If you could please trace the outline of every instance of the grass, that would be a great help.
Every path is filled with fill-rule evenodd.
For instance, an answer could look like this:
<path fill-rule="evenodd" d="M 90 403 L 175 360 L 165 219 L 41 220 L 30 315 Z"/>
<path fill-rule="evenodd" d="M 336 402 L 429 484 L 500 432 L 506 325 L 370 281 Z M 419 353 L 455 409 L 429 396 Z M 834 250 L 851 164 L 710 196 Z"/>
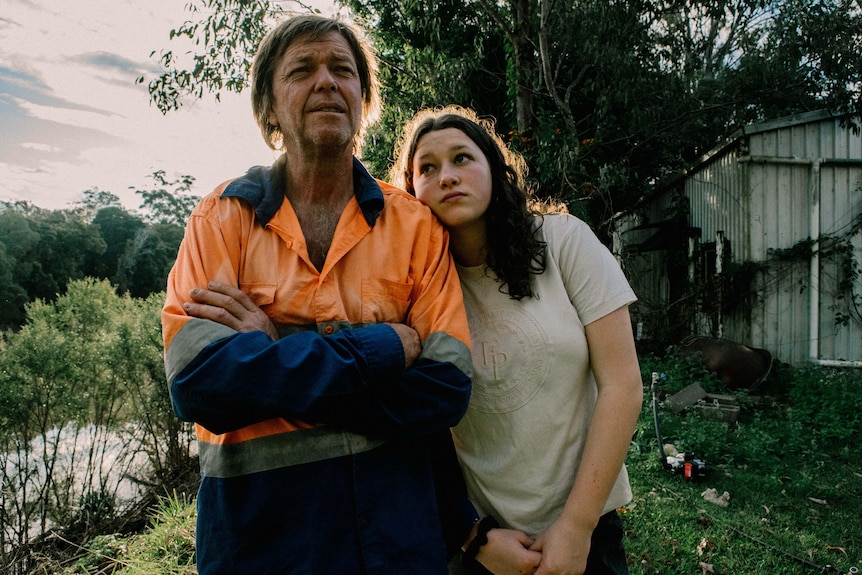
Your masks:
<path fill-rule="evenodd" d="M 852 566 L 862 567 L 862 451 L 858 445 L 862 434 L 862 371 L 809 367 L 794 369 L 778 365 L 755 399 L 744 392 L 729 392 L 699 364 L 669 356 L 660 358 L 651 356 L 641 359 L 644 380 L 648 386 L 652 371 L 666 374 L 661 387 L 664 395 L 680 390 L 696 380 L 709 392 L 734 395 L 741 408 L 737 423 L 729 424 L 709 419 L 693 409 L 674 414 L 659 402 L 659 420 L 663 443 L 672 443 L 682 452 L 693 452 L 706 460 L 710 470 L 706 477 L 695 482 L 664 468 L 660 463 L 649 389 L 627 461 L 635 498 L 622 512 L 626 531 L 626 544 L 631 574 L 692 574 L 799 575 L 820 573 L 846 574 Z M 194 504 L 176 496 L 165 499 L 147 531 L 127 539 L 104 535 L 89 544 L 86 552 L 64 575 L 138 574 L 191 575 L 194 571 Z M 702 495 L 708 489 L 730 496 L 727 508 L 708 501 Z"/>
<path fill-rule="evenodd" d="M 112 534 L 97 537 L 89 543 L 85 551 L 72 566 L 62 570 L 62 575 L 196 575 L 194 551 L 195 513 L 194 503 L 174 494 L 163 499 L 153 515 L 150 527 L 140 534 L 125 538 Z"/>
<path fill-rule="evenodd" d="M 862 374 L 857 370 L 842 370 L 808 367 L 794 370 L 779 366 L 758 400 L 741 391 L 734 393 L 741 409 L 736 425 L 708 419 L 694 409 L 675 414 L 659 405 L 659 421 L 663 443 L 673 443 L 680 452 L 693 452 L 707 461 L 710 471 L 705 478 L 693 481 L 661 467 L 649 393 L 628 460 L 635 500 L 624 510 L 631 573 L 681 574 L 685 573 L 764 574 L 847 573 L 851 566 L 862 566 L 862 459 L 858 441 L 862 434 Z M 670 394 L 698 380 L 707 391 L 726 394 L 719 381 L 693 363 L 642 359 L 646 383 L 652 370 L 668 374 L 663 389 Z M 702 495 L 708 489 L 729 493 L 729 504 L 726 508 L 707 501 Z"/>

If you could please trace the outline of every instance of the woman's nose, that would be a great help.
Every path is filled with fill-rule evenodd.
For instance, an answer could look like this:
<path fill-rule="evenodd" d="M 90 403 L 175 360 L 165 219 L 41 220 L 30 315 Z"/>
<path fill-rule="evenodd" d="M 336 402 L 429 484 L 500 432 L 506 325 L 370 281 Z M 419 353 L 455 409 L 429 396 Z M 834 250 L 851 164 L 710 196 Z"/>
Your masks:
<path fill-rule="evenodd" d="M 457 184 L 459 180 L 456 172 L 450 167 L 445 167 L 441 170 L 440 177 L 440 186 L 445 188 L 453 186 Z"/>

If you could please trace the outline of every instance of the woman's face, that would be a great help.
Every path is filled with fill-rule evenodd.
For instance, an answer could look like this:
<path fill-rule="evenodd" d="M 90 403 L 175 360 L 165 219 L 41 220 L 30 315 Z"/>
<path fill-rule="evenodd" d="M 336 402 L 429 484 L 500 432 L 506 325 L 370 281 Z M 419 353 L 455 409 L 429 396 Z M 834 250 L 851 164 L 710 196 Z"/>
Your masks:
<path fill-rule="evenodd" d="M 476 144 L 463 132 L 455 127 L 425 133 L 419 140 L 412 161 L 414 190 L 417 198 L 428 206 L 449 230 L 462 230 L 479 225 L 484 226 L 484 215 L 490 203 L 492 194 L 492 181 L 489 164 L 486 157 Z"/>

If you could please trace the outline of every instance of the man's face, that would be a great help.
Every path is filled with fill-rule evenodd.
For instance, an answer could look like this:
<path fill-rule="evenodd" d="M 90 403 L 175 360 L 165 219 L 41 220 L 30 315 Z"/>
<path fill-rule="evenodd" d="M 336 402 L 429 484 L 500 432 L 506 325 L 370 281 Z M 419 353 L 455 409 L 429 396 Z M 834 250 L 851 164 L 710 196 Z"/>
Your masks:
<path fill-rule="evenodd" d="M 316 40 L 300 39 L 291 44 L 282 56 L 273 76 L 273 88 L 274 100 L 269 116 L 270 123 L 279 126 L 284 136 L 284 148 L 286 152 L 323 148 L 339 151 L 350 145 L 352 150 L 353 141 L 360 129 L 362 117 L 362 97 L 361 84 L 354 56 L 346 40 L 335 31 Z"/>

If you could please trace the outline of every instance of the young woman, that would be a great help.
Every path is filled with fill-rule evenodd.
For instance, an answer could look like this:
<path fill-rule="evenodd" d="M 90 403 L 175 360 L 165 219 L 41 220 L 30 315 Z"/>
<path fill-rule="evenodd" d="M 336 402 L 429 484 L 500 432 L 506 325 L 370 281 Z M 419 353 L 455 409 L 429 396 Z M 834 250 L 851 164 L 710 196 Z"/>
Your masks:
<path fill-rule="evenodd" d="M 627 306 L 636 299 L 616 261 L 584 222 L 567 214 L 538 215 L 528 207 L 530 196 L 523 183 L 523 163 L 495 134 L 492 126 L 464 108 L 451 107 L 421 112 L 406 126 L 391 180 L 425 202 L 447 228 L 465 299 L 472 342 L 474 386 L 467 415 L 452 431 L 471 499 L 483 518 L 464 547 L 465 564 L 500 575 L 512 573 L 627 574 L 622 524 L 616 510 L 632 498 L 624 461 L 642 404 L 642 384 Z"/>

